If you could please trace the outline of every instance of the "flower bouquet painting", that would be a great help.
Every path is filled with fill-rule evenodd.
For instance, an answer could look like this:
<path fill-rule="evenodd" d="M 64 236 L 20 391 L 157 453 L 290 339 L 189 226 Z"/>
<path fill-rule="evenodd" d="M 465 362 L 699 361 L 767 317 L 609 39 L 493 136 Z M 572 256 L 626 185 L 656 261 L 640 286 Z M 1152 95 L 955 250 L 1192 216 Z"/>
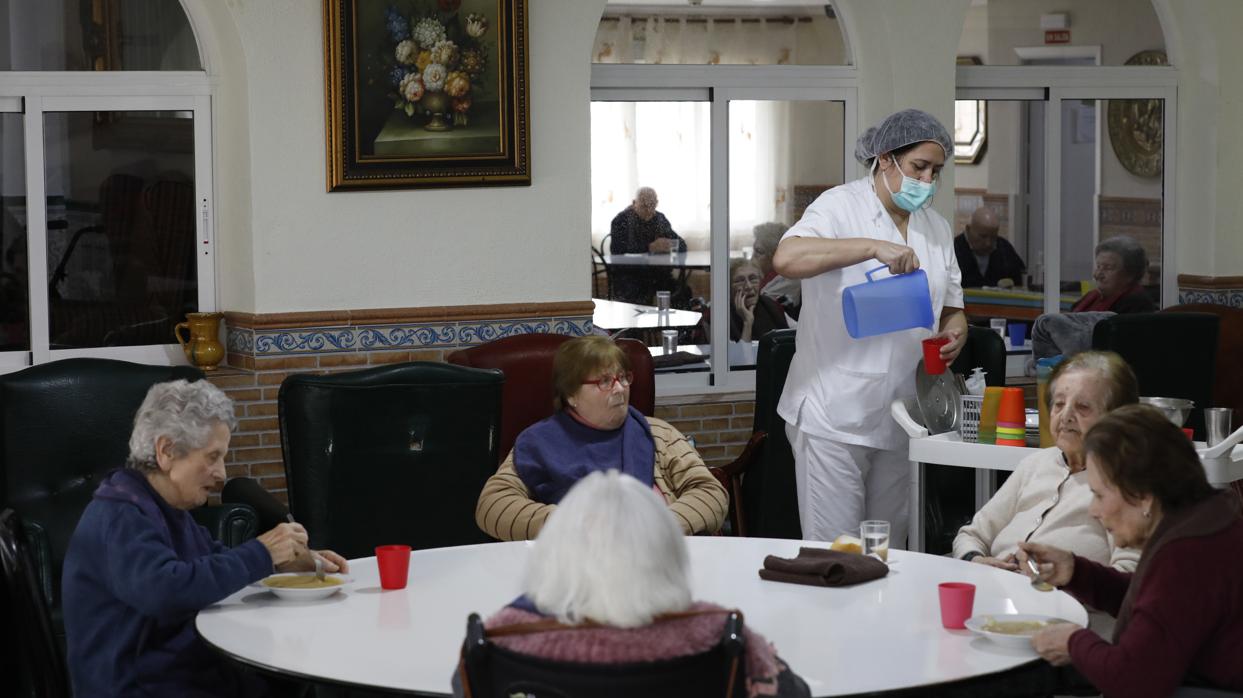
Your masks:
<path fill-rule="evenodd" d="M 530 184 L 525 0 L 325 0 L 329 171 L 329 191 L 366 188 L 514 185 Z"/>

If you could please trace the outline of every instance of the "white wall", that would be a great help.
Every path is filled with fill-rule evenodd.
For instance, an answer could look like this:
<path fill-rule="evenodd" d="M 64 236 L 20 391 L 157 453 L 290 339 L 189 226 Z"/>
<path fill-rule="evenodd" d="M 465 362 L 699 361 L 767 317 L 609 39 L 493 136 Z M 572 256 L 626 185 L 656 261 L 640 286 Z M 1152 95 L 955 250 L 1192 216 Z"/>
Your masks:
<path fill-rule="evenodd" d="M 218 3 L 214 0 L 184 0 L 196 22 L 212 31 L 207 67 L 219 85 L 214 102 L 221 307 L 231 310 L 261 312 L 573 300 L 589 297 L 585 237 L 589 222 L 588 122 L 590 47 L 604 0 L 531 0 L 529 4 L 533 183 L 532 187 L 325 194 L 321 6 L 305 0 Z M 1243 148 L 1236 130 L 1243 119 L 1243 51 L 1233 32 L 1243 24 L 1243 4 L 1232 0 L 1157 0 L 1157 11 L 1167 22 L 1167 47 L 1180 69 L 1178 153 L 1178 210 L 1178 272 L 1229 276 L 1243 273 L 1243 197 L 1237 196 Z M 898 108 L 919 107 L 951 121 L 957 43 L 971 0 L 938 1 L 933 12 L 925 0 L 838 0 L 838 11 L 849 32 L 860 77 L 859 123 L 863 128 Z M 941 195 L 934 205 L 952 220 L 954 197 Z M 942 191 L 953 191 L 954 166 L 946 170 Z M 568 259 L 564 251 L 583 247 L 581 264 Z"/>
<path fill-rule="evenodd" d="M 245 95 L 230 93 L 227 101 L 247 114 L 246 126 L 228 118 L 217 124 L 216 150 L 231 169 L 219 170 L 221 223 L 221 305 L 230 310 L 265 312 L 578 300 L 588 298 L 588 249 L 580 244 L 588 227 L 589 178 L 588 143 L 589 48 L 604 0 L 541 0 L 528 2 L 532 186 L 419 191 L 326 193 L 322 29 L 322 3 L 303 0 L 270 0 L 228 3 L 228 18 L 211 11 L 221 29 L 230 18 L 243 53 L 221 67 L 220 82 L 226 91 L 244 79 Z M 232 208 L 246 203 L 227 181 L 249 167 L 249 227 Z M 582 248 L 582 264 L 568 263 L 564 250 Z M 244 263 L 248 248 L 254 266 Z"/>

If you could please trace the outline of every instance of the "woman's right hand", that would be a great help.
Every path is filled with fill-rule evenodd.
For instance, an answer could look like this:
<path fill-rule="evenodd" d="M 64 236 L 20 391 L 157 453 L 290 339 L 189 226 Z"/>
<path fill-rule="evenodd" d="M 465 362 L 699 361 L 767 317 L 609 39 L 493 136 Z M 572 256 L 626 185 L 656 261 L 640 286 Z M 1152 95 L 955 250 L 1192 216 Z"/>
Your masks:
<path fill-rule="evenodd" d="M 880 240 L 875 240 L 873 257 L 878 261 L 888 266 L 891 274 L 902 274 L 914 271 L 919 268 L 919 260 L 913 249 L 908 246 Z"/>
<path fill-rule="evenodd" d="M 1041 544 L 1024 542 L 1019 544 L 1018 560 L 1021 572 L 1030 577 L 1034 576 L 1027 564 L 1028 559 L 1034 559 L 1038 564 L 1040 576 L 1044 581 L 1058 588 L 1070 583 L 1074 569 L 1074 557 L 1072 553 L 1058 548 Z"/>
<path fill-rule="evenodd" d="M 307 548 L 308 540 L 308 535 L 306 531 L 299 523 L 282 523 L 262 535 L 258 536 L 257 540 L 265 546 L 271 556 L 274 566 L 280 566 L 292 561 Z"/>
<path fill-rule="evenodd" d="M 1005 570 L 1017 572 L 1019 568 L 1013 555 L 1004 559 L 981 555 L 972 558 L 971 562 L 982 564 Z"/>

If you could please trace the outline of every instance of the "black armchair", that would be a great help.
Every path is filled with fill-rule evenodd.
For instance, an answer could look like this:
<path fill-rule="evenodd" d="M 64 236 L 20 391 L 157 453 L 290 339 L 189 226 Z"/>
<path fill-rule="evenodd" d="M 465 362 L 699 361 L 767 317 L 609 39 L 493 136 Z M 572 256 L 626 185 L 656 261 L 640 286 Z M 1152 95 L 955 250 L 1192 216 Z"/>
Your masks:
<path fill-rule="evenodd" d="M 642 695 L 648 698 L 678 698 L 689 696 L 740 698 L 746 695 L 743 620 L 740 612 L 732 611 L 726 617 L 720 642 L 705 652 L 680 658 L 653 662 L 618 664 L 591 664 L 543 659 L 517 653 L 492 643 L 479 616 L 471 613 L 467 623 L 467 636 L 463 645 L 458 675 L 468 695 L 480 698 L 507 698 L 514 695 L 614 698 Z M 496 634 L 506 633 L 502 627 Z"/>
<path fill-rule="evenodd" d="M 35 366 L 0 378 L 0 500 L 21 514 L 39 573 L 40 583 L 59 633 L 61 568 L 71 534 L 103 475 L 125 464 L 134 415 L 152 384 L 176 379 L 199 380 L 203 374 L 193 367 L 152 366 L 108 359 L 74 358 Z M 220 508 L 206 506 L 194 514 L 224 544 L 233 546 L 254 535 L 254 514 L 247 506 L 231 505 Z"/>
<path fill-rule="evenodd" d="M 741 455 L 726 467 L 710 469 L 730 494 L 730 525 L 735 535 L 778 538 L 802 539 L 798 510 L 793 455 L 785 430 L 785 423 L 776 411 L 795 350 L 796 329 L 772 330 L 760 340 L 756 374 L 756 399 L 752 437 Z"/>
<path fill-rule="evenodd" d="M 1138 379 L 1140 394 L 1144 396 L 1184 398 L 1194 401 L 1195 405 L 1185 425 L 1194 429 L 1198 438 L 1205 438 L 1203 408 L 1211 406 L 1220 320 L 1217 316 L 1209 313 L 1181 312 L 1177 313 L 1143 313 L 1115 315 L 1097 323 L 1093 329 L 1092 349 L 1115 351 L 1129 364 Z"/>
<path fill-rule="evenodd" d="M 489 542 L 475 523 L 474 508 L 485 481 L 496 471 L 503 373 L 432 362 L 414 362 L 350 372 L 317 376 L 301 374 L 286 378 L 279 391 L 279 416 L 290 508 L 297 520 L 308 528 L 313 547 L 333 549 L 348 558 L 372 555 L 376 544 L 409 544 L 416 549 Z"/>

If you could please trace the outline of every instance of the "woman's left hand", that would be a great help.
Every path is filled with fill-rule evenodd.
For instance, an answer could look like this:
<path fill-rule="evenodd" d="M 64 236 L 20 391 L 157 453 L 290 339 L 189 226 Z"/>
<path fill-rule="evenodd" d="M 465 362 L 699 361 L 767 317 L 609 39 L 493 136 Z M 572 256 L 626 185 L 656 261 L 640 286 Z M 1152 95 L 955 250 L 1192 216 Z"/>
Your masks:
<path fill-rule="evenodd" d="M 1071 635 L 1083 627 L 1070 623 L 1056 623 L 1043 628 L 1032 637 L 1032 645 L 1040 656 L 1054 666 L 1062 666 L 1070 663 L 1071 659 L 1069 653 L 1069 639 Z"/>
<path fill-rule="evenodd" d="M 957 328 L 948 328 L 932 336 L 934 339 L 946 337 L 951 341 L 940 347 L 940 355 L 942 359 L 947 365 L 953 362 L 961 352 L 965 345 L 967 334 L 965 330 Z"/>

